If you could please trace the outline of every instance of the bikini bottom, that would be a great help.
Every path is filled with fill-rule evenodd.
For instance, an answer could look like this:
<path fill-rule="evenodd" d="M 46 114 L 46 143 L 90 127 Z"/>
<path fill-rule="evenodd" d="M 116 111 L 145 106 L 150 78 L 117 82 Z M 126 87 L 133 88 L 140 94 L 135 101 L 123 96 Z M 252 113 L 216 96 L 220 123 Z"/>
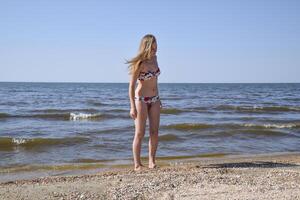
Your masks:
<path fill-rule="evenodd" d="M 146 96 L 142 97 L 144 96 L 139 97 L 135 97 L 135 100 L 139 100 L 140 101 L 145 102 L 148 108 L 148 110 L 151 106 L 153 104 L 157 101 L 161 99 L 160 98 L 159 95 L 155 95 L 157 96 Z M 160 106 L 162 106 L 161 103 L 160 101 Z"/>

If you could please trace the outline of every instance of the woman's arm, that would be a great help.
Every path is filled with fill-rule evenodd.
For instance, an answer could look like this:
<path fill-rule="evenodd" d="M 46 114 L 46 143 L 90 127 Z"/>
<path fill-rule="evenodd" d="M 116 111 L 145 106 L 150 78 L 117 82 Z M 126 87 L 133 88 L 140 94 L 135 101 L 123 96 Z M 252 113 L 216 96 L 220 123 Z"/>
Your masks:
<path fill-rule="evenodd" d="M 134 95 L 135 97 L 135 85 L 140 71 L 139 67 L 136 71 L 131 74 L 129 85 L 129 91 L 130 105 L 131 109 L 130 107 L 130 114 L 131 118 L 135 119 L 137 116 L 137 112 L 135 104 Z"/>
<path fill-rule="evenodd" d="M 129 94 L 130 104 L 131 108 L 134 108 L 135 106 L 134 99 L 135 93 L 134 95 L 135 91 L 135 87 L 138 75 L 138 73 L 137 72 L 133 72 L 130 77 L 129 88 Z"/>
<path fill-rule="evenodd" d="M 139 74 L 141 69 L 139 68 L 141 67 L 138 67 L 136 71 L 132 73 L 130 77 L 129 88 L 129 93 L 130 105 L 131 109 L 130 114 L 134 119 L 135 117 L 131 115 L 133 114 L 136 114 L 136 110 L 134 98 L 135 94 L 135 85 Z M 141 63 L 138 63 L 139 66 Z"/>

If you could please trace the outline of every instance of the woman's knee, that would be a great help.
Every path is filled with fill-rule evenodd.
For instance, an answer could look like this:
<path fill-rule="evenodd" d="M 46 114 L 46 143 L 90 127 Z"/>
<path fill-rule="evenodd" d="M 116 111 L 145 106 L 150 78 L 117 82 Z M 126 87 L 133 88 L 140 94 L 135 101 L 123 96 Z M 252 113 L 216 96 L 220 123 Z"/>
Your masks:
<path fill-rule="evenodd" d="M 138 130 L 135 134 L 135 139 L 139 140 L 140 142 L 144 137 L 144 132 L 139 132 Z"/>
<path fill-rule="evenodd" d="M 151 137 L 152 136 L 158 136 L 158 129 L 150 129 L 149 133 Z"/>

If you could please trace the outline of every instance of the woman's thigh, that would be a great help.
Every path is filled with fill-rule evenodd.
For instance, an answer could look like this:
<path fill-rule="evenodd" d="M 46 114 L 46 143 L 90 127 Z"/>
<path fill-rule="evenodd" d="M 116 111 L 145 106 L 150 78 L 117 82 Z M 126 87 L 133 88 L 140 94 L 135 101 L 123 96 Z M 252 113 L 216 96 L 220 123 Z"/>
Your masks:
<path fill-rule="evenodd" d="M 146 122 L 148 114 L 147 106 L 145 102 L 139 101 L 135 101 L 135 103 L 137 111 L 137 116 L 134 121 L 135 121 L 135 129 L 137 134 L 144 134 L 146 125 Z"/>
<path fill-rule="evenodd" d="M 160 100 L 159 100 L 152 104 L 152 105 L 148 111 L 149 121 L 150 134 L 153 133 L 158 133 L 158 131 L 160 120 L 160 113 L 161 109 L 160 104 Z"/>

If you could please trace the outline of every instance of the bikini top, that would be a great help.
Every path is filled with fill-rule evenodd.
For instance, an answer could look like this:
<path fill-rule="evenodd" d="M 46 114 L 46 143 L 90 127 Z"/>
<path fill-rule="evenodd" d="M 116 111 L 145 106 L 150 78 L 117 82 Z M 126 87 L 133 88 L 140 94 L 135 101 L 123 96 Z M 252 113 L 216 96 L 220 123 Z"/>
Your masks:
<path fill-rule="evenodd" d="M 149 70 L 150 71 L 144 72 L 140 72 L 138 79 L 138 80 L 142 81 L 146 80 L 150 80 L 151 78 L 159 76 L 161 72 L 160 71 L 159 66 L 157 70 L 153 72 Z"/>

